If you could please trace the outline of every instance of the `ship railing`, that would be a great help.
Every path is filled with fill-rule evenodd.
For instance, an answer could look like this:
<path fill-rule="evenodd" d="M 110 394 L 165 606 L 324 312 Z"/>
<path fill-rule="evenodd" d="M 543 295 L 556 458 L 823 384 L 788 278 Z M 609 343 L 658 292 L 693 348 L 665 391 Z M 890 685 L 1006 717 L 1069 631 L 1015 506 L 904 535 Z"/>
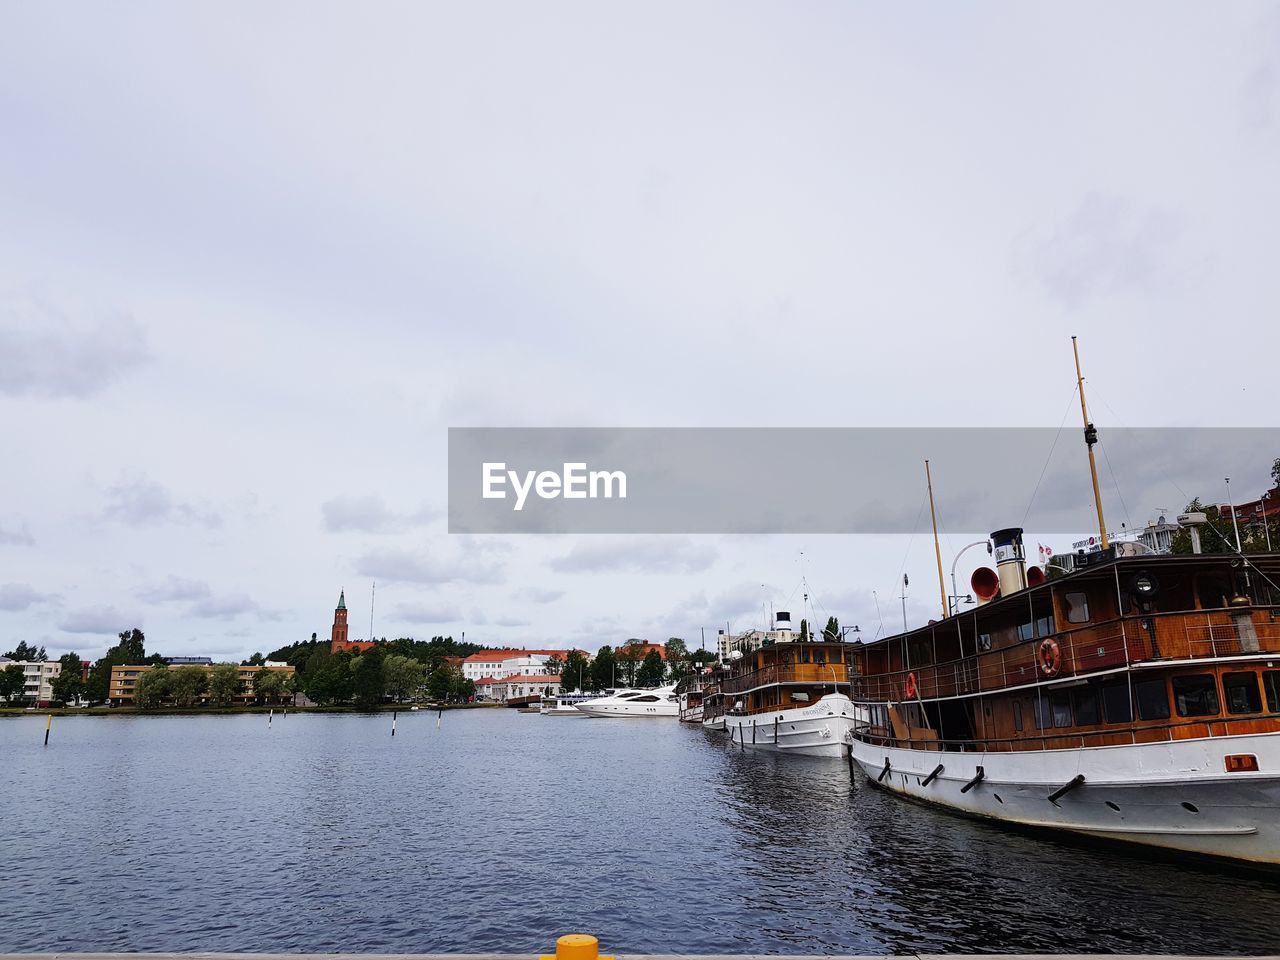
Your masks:
<path fill-rule="evenodd" d="M 726 695 L 736 694 L 760 687 L 780 683 L 838 684 L 847 685 L 849 680 L 846 664 L 838 663 L 816 663 L 785 665 L 770 665 L 722 681 L 721 688 Z"/>
<path fill-rule="evenodd" d="M 855 676 L 854 689 L 857 697 L 870 700 L 905 700 L 912 676 L 917 696 L 922 699 L 947 698 L 1093 674 L 1127 666 L 1171 660 L 1218 658 L 1280 651 L 1280 608 L 1251 608 L 1129 616 L 1033 638 L 1009 646 L 978 652 L 962 659 L 935 665 L 923 664 L 881 674 Z M 1050 649 L 1042 649 L 1048 640 L 1057 648 L 1050 663 Z"/>
<path fill-rule="evenodd" d="M 1266 732 L 1280 733 L 1280 718 L 1255 715 L 1227 717 L 1190 718 L 1163 724 L 1058 734 L 1047 728 L 1022 737 L 1002 738 L 961 739 L 930 737 L 895 737 L 888 728 L 881 726 L 864 726 L 855 730 L 855 737 L 860 741 L 878 746 L 926 750 L 936 752 L 996 753 L 1040 750 L 1056 750 L 1148 744 Z M 1274 730 L 1262 731 L 1258 729 L 1259 720 L 1274 720 Z"/>

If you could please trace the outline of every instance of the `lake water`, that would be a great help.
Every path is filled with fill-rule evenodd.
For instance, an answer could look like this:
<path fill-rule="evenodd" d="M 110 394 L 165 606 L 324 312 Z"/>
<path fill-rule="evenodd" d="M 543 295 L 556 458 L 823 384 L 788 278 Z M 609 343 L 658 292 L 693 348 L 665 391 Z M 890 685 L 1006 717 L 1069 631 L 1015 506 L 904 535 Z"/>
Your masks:
<path fill-rule="evenodd" d="M 394 739 L 389 715 L 346 715 L 236 716 L 55 718 L 50 747 L 44 749 L 44 718 L 0 718 L 0 951 L 523 952 L 550 950 L 561 932 L 594 932 L 608 952 L 705 953 L 1111 952 L 1258 953 L 1280 949 L 1280 885 L 1273 881 L 1011 832 L 901 801 L 850 777 L 845 764 L 740 752 L 711 734 L 670 721 L 552 718 L 495 709 L 446 713 L 402 712 Z"/>

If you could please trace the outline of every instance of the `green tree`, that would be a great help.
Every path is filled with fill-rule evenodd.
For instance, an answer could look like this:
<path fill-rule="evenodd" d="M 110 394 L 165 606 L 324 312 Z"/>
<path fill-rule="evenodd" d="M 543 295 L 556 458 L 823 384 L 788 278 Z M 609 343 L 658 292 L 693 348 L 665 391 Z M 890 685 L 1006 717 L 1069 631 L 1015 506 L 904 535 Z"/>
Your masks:
<path fill-rule="evenodd" d="M 571 650 L 566 653 L 564 664 L 560 671 L 562 692 L 568 693 L 584 689 L 591 682 L 588 661 L 584 654 L 576 650 Z"/>
<path fill-rule="evenodd" d="M 671 636 L 665 644 L 666 662 L 672 680 L 681 680 L 691 672 L 690 667 L 689 653 L 687 645 L 683 639 Z"/>
<path fill-rule="evenodd" d="M 145 645 L 145 634 L 136 627 L 131 630 L 121 632 L 118 636 L 120 642 L 107 653 L 109 657 L 114 650 L 124 659 L 114 661 L 118 664 L 141 664 L 146 660 Z"/>
<path fill-rule="evenodd" d="M 635 638 L 631 638 L 619 648 L 615 655 L 617 667 L 617 675 L 620 681 L 630 686 L 636 685 L 637 670 L 643 658 L 641 653 L 644 641 Z"/>
<path fill-rule="evenodd" d="M 1198 498 L 1194 498 L 1185 508 L 1184 513 L 1202 512 L 1207 516 L 1207 522 L 1199 527 L 1199 534 L 1202 553 L 1218 555 L 1234 553 L 1234 534 L 1230 520 L 1221 516 L 1217 506 L 1203 506 Z M 1185 527 L 1174 533 L 1171 542 L 1171 554 L 1191 554 L 1193 550 L 1189 529 Z"/>
<path fill-rule="evenodd" d="M 233 705 L 242 692 L 244 684 L 241 680 L 238 665 L 231 663 L 220 663 L 215 665 L 207 671 L 207 691 L 210 700 L 217 705 L 223 707 L 228 707 Z"/>
<path fill-rule="evenodd" d="M 383 686 L 387 695 L 397 702 L 415 698 L 422 689 L 425 679 L 425 669 L 422 663 L 410 657 L 397 654 L 392 654 L 385 657 L 383 664 Z"/>
<path fill-rule="evenodd" d="M 157 665 L 141 674 L 137 679 L 134 689 L 134 705 L 140 710 L 150 710 L 159 707 L 172 693 L 172 681 L 171 672 L 165 667 Z"/>
<path fill-rule="evenodd" d="M 427 691 L 432 700 L 442 702 L 448 699 L 453 683 L 453 669 L 446 663 L 442 663 L 430 673 L 427 682 Z"/>
<path fill-rule="evenodd" d="M 352 660 L 351 670 L 353 686 L 353 694 L 356 702 L 359 706 L 367 708 L 374 706 L 381 702 L 384 696 L 384 683 L 383 670 L 385 655 L 383 648 L 378 645 L 368 649 Z"/>
<path fill-rule="evenodd" d="M 712 651 L 701 648 L 690 653 L 689 658 L 692 663 L 698 667 L 701 667 L 709 663 L 714 663 L 717 659 L 717 655 Z"/>
<path fill-rule="evenodd" d="M 839 622 L 836 617 L 830 616 L 823 630 L 822 636 L 824 641 L 831 642 L 837 642 L 841 639 Z"/>
<path fill-rule="evenodd" d="M 84 690 L 81 661 L 79 655 L 75 653 L 68 653 L 59 658 L 60 671 L 50 682 L 52 693 L 54 700 L 66 704 L 75 702 Z"/>
<path fill-rule="evenodd" d="M 647 654 L 637 672 L 636 679 L 636 685 L 644 687 L 654 686 L 661 683 L 665 674 L 665 666 L 660 654 L 655 649 Z"/>
<path fill-rule="evenodd" d="M 17 664 L 11 664 L 0 670 L 0 696 L 7 702 L 11 702 L 22 695 L 25 687 L 25 672 L 23 667 Z"/>
<path fill-rule="evenodd" d="M 181 665 L 169 672 L 168 694 L 178 707 L 189 708 L 199 703 L 207 688 L 208 680 L 208 671 L 203 667 L 196 665 Z"/>
<path fill-rule="evenodd" d="M 802 618 L 800 626 L 800 641 L 807 641 L 811 639 L 807 619 Z"/>
<path fill-rule="evenodd" d="M 15 649 L 3 655 L 9 659 L 22 662 L 43 662 L 48 660 L 44 646 L 38 647 L 20 640 Z"/>
<path fill-rule="evenodd" d="M 1273 487 L 1280 487 L 1280 457 L 1275 459 L 1275 460 L 1271 469 L 1271 474 Z"/>
<path fill-rule="evenodd" d="M 287 691 L 289 677 L 284 670 L 262 667 L 253 675 L 252 688 L 255 697 L 261 705 L 280 701 Z"/>
<path fill-rule="evenodd" d="M 449 692 L 450 697 L 456 701 L 463 702 L 470 700 L 476 694 L 476 686 L 473 680 L 464 676 L 460 671 L 453 669 Z"/>
<path fill-rule="evenodd" d="M 615 682 L 614 678 L 616 662 L 615 656 L 611 646 L 603 644 L 592 661 L 590 668 L 590 678 L 592 689 L 598 691 L 613 687 Z"/>
<path fill-rule="evenodd" d="M 255 652 L 247 660 L 242 661 L 242 665 L 249 666 L 262 666 L 266 659 L 261 652 Z"/>
<path fill-rule="evenodd" d="M 323 658 L 314 663 L 308 660 L 308 672 L 305 678 L 305 692 L 308 698 L 322 705 L 343 703 L 351 699 L 353 692 L 350 655 L 344 651 L 331 655 L 326 649 Z"/>

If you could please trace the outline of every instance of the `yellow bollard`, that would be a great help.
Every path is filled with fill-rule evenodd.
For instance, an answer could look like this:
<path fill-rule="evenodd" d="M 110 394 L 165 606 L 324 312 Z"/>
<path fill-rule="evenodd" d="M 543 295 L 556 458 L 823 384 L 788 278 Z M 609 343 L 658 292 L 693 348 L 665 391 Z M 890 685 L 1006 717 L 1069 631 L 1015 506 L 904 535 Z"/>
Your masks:
<path fill-rule="evenodd" d="M 600 956 L 598 952 L 598 941 L 596 937 L 584 934 L 568 934 L 560 937 L 557 941 L 555 955 L 541 955 L 539 960 L 614 960 L 613 956 Z"/>

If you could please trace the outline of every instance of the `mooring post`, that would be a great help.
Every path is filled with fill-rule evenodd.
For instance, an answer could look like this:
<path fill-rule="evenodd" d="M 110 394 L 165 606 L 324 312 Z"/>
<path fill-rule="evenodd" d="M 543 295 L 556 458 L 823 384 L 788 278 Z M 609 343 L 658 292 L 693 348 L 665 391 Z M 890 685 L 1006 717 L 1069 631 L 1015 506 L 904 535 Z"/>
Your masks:
<path fill-rule="evenodd" d="M 614 960 L 613 956 L 601 956 L 598 951 L 598 940 L 594 936 L 582 934 L 569 934 L 558 937 L 555 955 L 540 955 L 539 960 Z"/>
<path fill-rule="evenodd" d="M 394 737 L 396 733 L 397 711 L 393 710 L 393 722 L 391 730 L 391 736 Z"/>
<path fill-rule="evenodd" d="M 271 708 L 269 712 L 269 729 L 271 728 L 273 720 L 274 708 Z"/>
<path fill-rule="evenodd" d="M 44 745 L 47 749 L 51 728 L 52 718 L 52 714 L 47 715 L 47 722 L 44 740 Z"/>

